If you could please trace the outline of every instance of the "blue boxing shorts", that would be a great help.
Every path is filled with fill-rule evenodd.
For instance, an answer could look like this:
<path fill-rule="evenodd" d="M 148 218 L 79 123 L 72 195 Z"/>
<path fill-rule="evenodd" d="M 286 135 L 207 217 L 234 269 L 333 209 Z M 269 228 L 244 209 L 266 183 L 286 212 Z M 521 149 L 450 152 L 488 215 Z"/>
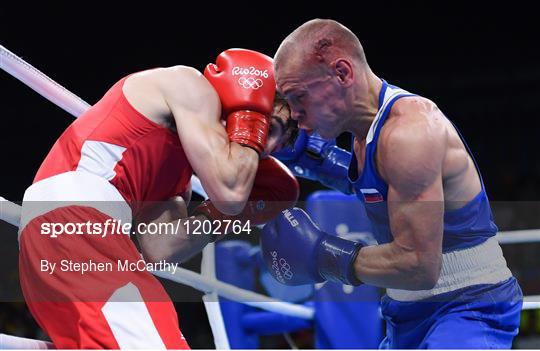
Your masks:
<path fill-rule="evenodd" d="M 512 339 L 518 334 L 523 294 L 516 280 L 512 277 L 502 282 L 495 284 L 474 285 L 419 301 L 407 302 L 394 300 L 386 295 L 382 298 L 381 309 L 387 325 L 387 335 L 379 347 L 384 349 L 510 349 L 512 345 Z"/>

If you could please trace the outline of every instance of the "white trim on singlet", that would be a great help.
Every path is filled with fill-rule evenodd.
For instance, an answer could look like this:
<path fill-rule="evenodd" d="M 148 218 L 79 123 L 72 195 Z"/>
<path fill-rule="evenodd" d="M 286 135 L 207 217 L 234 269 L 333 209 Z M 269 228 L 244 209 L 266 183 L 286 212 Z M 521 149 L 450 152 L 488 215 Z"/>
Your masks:
<path fill-rule="evenodd" d="M 427 290 L 419 290 L 415 291 L 396 289 L 387 289 L 387 295 L 391 298 L 398 301 L 416 301 L 421 300 L 474 285 L 487 284 L 496 284 L 511 278 L 512 274 L 508 267 L 497 239 L 491 237 L 481 244 L 466 249 L 458 250 L 443 254 L 441 272 L 437 283 L 434 288 Z"/>
<path fill-rule="evenodd" d="M 396 96 L 406 94 L 412 94 L 407 91 L 402 89 L 397 89 L 387 86 L 383 99 L 383 103 L 381 107 L 378 111 L 369 129 L 368 133 L 366 137 L 366 144 L 369 144 L 373 139 L 374 134 L 382 116 L 388 105 Z"/>
<path fill-rule="evenodd" d="M 81 149 L 81 157 L 77 167 L 77 171 L 85 171 L 89 173 L 94 174 L 110 181 L 116 176 L 114 169 L 119 161 L 122 159 L 122 155 L 126 148 L 121 146 L 101 141 L 85 140 Z"/>
<path fill-rule="evenodd" d="M 94 174 L 77 171 L 73 171 L 56 175 L 45 179 L 35 183 L 27 189 L 24 195 L 19 230 L 19 235 L 25 227 L 32 219 L 58 208 L 77 205 L 80 206 L 92 207 L 105 214 L 124 223 L 131 223 L 132 217 L 131 209 L 117 189 L 107 180 Z"/>
<path fill-rule="evenodd" d="M 109 326 L 120 349 L 167 349 L 161 338 L 138 288 L 131 282 L 115 291 L 102 308 L 101 310 Z"/>

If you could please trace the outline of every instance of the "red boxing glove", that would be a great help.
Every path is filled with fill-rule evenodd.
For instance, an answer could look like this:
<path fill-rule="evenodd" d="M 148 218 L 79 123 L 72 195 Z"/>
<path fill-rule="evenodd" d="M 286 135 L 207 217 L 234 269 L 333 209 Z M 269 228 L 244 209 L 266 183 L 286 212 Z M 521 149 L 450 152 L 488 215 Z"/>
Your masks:
<path fill-rule="evenodd" d="M 251 226 L 263 224 L 277 216 L 283 210 L 294 206 L 298 199 L 300 191 L 298 181 L 288 168 L 274 157 L 269 157 L 264 159 L 260 160 L 253 187 L 247 203 L 245 207 L 241 213 L 235 216 L 226 215 L 219 212 L 209 200 L 205 201 L 195 209 L 195 214 L 203 214 L 208 218 L 214 220 L 236 220 L 249 221 Z"/>
<path fill-rule="evenodd" d="M 260 154 L 265 149 L 269 126 L 269 116 L 272 111 L 275 92 L 275 83 L 272 58 L 258 52 L 244 49 L 230 49 L 223 52 L 217 57 L 216 64 L 208 64 L 203 74 L 213 86 L 217 92 L 221 101 L 223 113 L 227 121 L 227 132 L 230 140 L 239 144 L 250 147 Z"/>

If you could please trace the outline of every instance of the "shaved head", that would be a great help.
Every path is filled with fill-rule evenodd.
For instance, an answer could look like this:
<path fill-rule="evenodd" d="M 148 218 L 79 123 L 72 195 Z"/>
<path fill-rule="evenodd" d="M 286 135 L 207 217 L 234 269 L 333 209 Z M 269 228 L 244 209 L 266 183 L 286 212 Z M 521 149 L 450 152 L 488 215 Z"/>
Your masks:
<path fill-rule="evenodd" d="M 377 90 L 380 81 L 373 73 L 368 66 L 361 43 L 354 33 L 336 21 L 324 19 L 315 19 L 305 23 L 292 32 L 281 44 L 274 58 L 274 72 L 278 91 L 284 96 L 290 108 L 292 119 L 298 121 L 298 125 L 301 129 L 317 131 L 324 138 L 334 138 L 344 131 L 351 130 L 358 115 L 358 108 L 374 101 L 378 104 L 378 96 L 372 100 L 369 92 Z M 365 102 L 366 97 L 371 101 Z"/>
<path fill-rule="evenodd" d="M 328 65 L 338 58 L 346 58 L 358 64 L 365 64 L 366 60 L 362 46 L 356 35 L 347 28 L 334 20 L 322 19 L 315 19 L 305 23 L 299 27 L 284 39 L 275 56 L 274 63 L 276 72 L 284 68 L 299 70 L 312 70 L 318 66 L 322 68 Z"/>

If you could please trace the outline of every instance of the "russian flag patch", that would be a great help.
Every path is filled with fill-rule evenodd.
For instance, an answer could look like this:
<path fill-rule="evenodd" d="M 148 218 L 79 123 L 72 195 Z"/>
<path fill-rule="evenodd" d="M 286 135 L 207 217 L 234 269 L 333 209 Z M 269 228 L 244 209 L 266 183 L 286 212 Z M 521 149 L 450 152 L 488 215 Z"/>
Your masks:
<path fill-rule="evenodd" d="M 370 189 L 360 189 L 360 190 L 364 197 L 364 201 L 367 203 L 375 203 L 384 201 L 382 194 L 377 191 L 379 190 L 372 188 L 368 188 Z"/>

